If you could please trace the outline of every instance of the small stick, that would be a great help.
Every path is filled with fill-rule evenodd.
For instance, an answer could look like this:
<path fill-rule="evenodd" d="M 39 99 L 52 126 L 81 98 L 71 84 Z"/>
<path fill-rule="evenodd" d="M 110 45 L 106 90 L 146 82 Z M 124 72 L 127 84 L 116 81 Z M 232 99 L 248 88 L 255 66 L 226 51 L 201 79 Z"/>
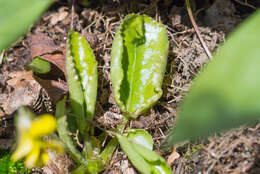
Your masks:
<path fill-rule="evenodd" d="M 74 26 L 74 0 L 72 0 L 71 14 L 71 18 L 70 29 L 73 30 Z"/>
<path fill-rule="evenodd" d="M 199 40 L 202 45 L 202 46 L 204 49 L 210 61 L 211 59 L 212 61 L 212 56 L 209 50 L 201 36 L 201 34 L 195 21 L 193 17 L 192 11 L 190 6 L 190 2 L 189 0 L 185 0 L 186 5 L 188 13 L 190 19 L 194 29 L 199 39 Z"/>
<path fill-rule="evenodd" d="M 255 10 L 256 10 L 256 7 L 255 7 L 247 2 L 247 0 L 244 2 L 242 2 L 238 0 L 233 0 L 236 2 L 240 4 L 251 8 Z"/>

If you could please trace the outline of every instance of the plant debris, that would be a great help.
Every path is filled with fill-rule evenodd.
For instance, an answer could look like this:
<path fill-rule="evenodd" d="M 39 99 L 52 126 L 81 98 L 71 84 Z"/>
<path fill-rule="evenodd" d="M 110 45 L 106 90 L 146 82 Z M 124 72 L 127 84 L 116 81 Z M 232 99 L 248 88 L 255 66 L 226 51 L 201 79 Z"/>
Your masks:
<path fill-rule="evenodd" d="M 154 149 L 164 157 L 172 167 L 174 173 L 259 173 L 260 169 L 259 165 L 260 133 L 259 125 L 250 126 L 251 128 L 244 127 L 220 134 L 199 142 L 189 143 L 166 152 L 162 152 L 159 147 L 169 131 L 170 127 L 175 122 L 175 118 L 178 107 L 183 98 L 188 91 L 193 79 L 197 76 L 199 72 L 208 61 L 207 56 L 189 20 L 184 1 L 180 0 L 174 1 L 153 1 L 149 2 L 143 1 L 110 1 L 98 6 L 93 5 L 86 7 L 75 3 L 74 29 L 82 34 L 90 43 L 98 62 L 98 93 L 95 118 L 93 124 L 106 129 L 114 128 L 119 124 L 122 116 L 119 108 L 115 103 L 110 80 L 110 53 L 113 39 L 116 31 L 124 16 L 130 13 L 138 13 L 148 15 L 166 27 L 170 46 L 166 72 L 163 84 L 163 96 L 154 107 L 130 123 L 130 127 L 144 128 L 152 135 L 154 142 Z M 22 105 L 27 105 L 39 112 L 52 112 L 52 109 L 47 109 L 49 105 L 54 106 L 59 98 L 67 92 L 65 69 L 65 55 L 64 50 L 71 21 L 71 5 L 65 1 L 59 1 L 54 4 L 31 29 L 26 36 L 0 56 L 6 57 L 6 62 L 2 61 L 0 69 L 0 145 L 2 140 L 10 140 L 13 135 L 13 123 L 12 119 L 15 111 Z M 198 11 L 193 12 L 202 37 L 211 52 L 217 51 L 218 46 L 225 41 L 226 36 L 242 21 L 253 12 L 253 8 L 244 5 L 232 0 L 228 1 L 216 0 L 210 7 L 204 9 L 203 5 L 198 5 Z M 50 62 L 59 70 L 57 74 L 36 77 L 30 72 L 24 71 L 24 67 L 36 56 L 41 57 Z M 119 148 L 114 154 L 110 164 L 103 173 L 137 173 L 126 157 Z M 39 173 L 66 173 L 72 164 L 62 160 L 56 160 L 57 163 L 45 166 Z M 260 4 L 252 0 L 246 1 L 255 7 L 259 8 Z M 8 146 L 12 144 L 11 140 Z"/>

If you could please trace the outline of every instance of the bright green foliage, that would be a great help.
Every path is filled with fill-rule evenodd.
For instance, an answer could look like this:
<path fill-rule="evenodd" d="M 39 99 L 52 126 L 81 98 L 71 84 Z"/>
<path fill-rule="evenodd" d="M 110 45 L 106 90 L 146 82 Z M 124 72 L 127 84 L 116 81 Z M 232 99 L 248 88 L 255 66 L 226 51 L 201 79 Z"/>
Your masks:
<path fill-rule="evenodd" d="M 94 54 L 87 40 L 78 33 L 73 31 L 70 31 L 68 44 L 70 45 L 70 52 L 73 59 L 75 69 L 79 78 L 84 95 L 84 99 L 87 119 L 92 120 L 93 118 L 95 107 L 97 92 L 97 62 L 95 58 Z"/>
<path fill-rule="evenodd" d="M 73 140 L 70 134 L 69 124 L 71 124 L 65 112 L 65 110 L 66 96 L 63 100 L 59 101 L 57 105 L 56 106 L 56 112 L 55 114 L 57 118 L 58 127 L 57 128 L 58 133 L 60 138 L 64 143 L 65 144 L 67 149 L 71 156 L 74 160 L 80 166 L 72 173 L 97 173 L 103 170 L 104 170 L 104 165 L 103 161 L 99 159 L 95 159 L 95 156 L 92 154 L 83 155 L 87 152 L 81 152 L 77 149 L 77 146 Z M 92 145 L 98 141 L 96 140 L 91 140 L 95 137 L 91 137 L 89 138 L 93 138 L 87 142 L 89 143 L 85 145 L 84 149 L 88 147 L 88 153 L 90 150 L 93 154 L 94 149 L 92 148 L 97 146 Z M 97 150 L 96 148 L 95 151 Z"/>
<path fill-rule="evenodd" d="M 62 140 L 70 154 L 71 154 L 71 157 L 79 164 L 83 163 L 86 164 L 86 162 L 82 155 L 78 150 L 76 147 L 76 146 L 70 135 L 70 132 L 68 124 L 70 124 L 68 121 L 68 119 L 65 111 L 66 97 L 63 97 L 65 98 L 61 100 L 57 103 L 56 108 L 56 110 L 55 115 L 57 119 L 57 131 L 59 135 L 59 138 Z"/>
<path fill-rule="evenodd" d="M 94 56 L 93 52 L 89 44 L 84 37 L 81 37 L 79 33 L 70 30 L 69 37 L 67 42 L 66 55 L 66 63 L 67 79 L 69 87 L 70 101 L 73 113 L 79 116 L 78 122 L 80 131 L 83 135 L 87 125 L 87 120 L 92 120 L 93 118 L 95 107 L 97 91 L 97 63 Z"/>
<path fill-rule="evenodd" d="M 52 0 L 1 0 L 0 3 L 0 39 L 0 51 L 8 47 L 9 46 L 18 39 L 21 35 L 25 34 L 26 31 L 31 24 L 33 24 L 48 7 L 51 4 Z"/>
<path fill-rule="evenodd" d="M 128 131 L 127 138 L 135 143 L 143 146 L 147 148 L 148 149 L 152 150 L 153 148 L 153 140 L 151 135 L 146 131 L 142 129 L 131 129 L 129 130 Z"/>
<path fill-rule="evenodd" d="M 66 56 L 66 68 L 68 85 L 69 85 L 70 102 L 73 114 L 77 115 L 78 127 L 81 133 L 78 138 L 84 143 L 83 150 L 80 155 L 72 143 L 69 139 L 65 140 L 71 145 L 73 152 L 72 152 L 80 162 L 79 166 L 74 172 L 78 172 L 97 173 L 104 170 L 104 163 L 99 156 L 100 148 L 101 148 L 99 140 L 94 137 L 93 127 L 89 123 L 88 121 L 92 121 L 94 114 L 96 100 L 97 90 L 97 63 L 95 57 L 91 48 L 89 44 L 84 37 L 80 36 L 80 34 L 74 31 L 70 31 L 69 36 L 67 41 Z M 64 137 L 69 137 L 68 132 L 66 132 Z"/>
<path fill-rule="evenodd" d="M 154 152 L 152 150 L 153 143 L 151 144 L 147 143 L 148 148 L 139 144 L 143 141 L 151 142 L 150 141 L 146 141 L 151 137 L 147 137 L 148 133 L 144 133 L 142 139 L 142 134 L 138 129 L 136 133 L 135 134 L 135 130 L 131 130 L 132 134 L 129 136 L 132 138 L 128 138 L 119 134 L 116 135 L 120 144 L 121 147 L 124 151 L 133 165 L 134 165 L 137 170 L 143 174 L 155 174 L 153 173 L 160 174 L 172 174 L 171 169 L 164 159 Z M 134 138 L 134 134 L 138 137 L 139 138 Z M 145 130 L 141 130 L 143 131 L 145 132 Z"/>
<path fill-rule="evenodd" d="M 118 142 L 116 138 L 112 138 L 114 139 L 111 139 L 107 145 L 106 144 L 105 148 L 100 155 L 102 158 L 105 164 L 107 164 L 111 161 L 109 161 L 112 157 L 113 153 L 118 145 Z"/>
<path fill-rule="evenodd" d="M 16 162 L 12 162 L 10 159 L 11 155 L 11 153 L 8 153 L 10 152 L 4 150 L 0 150 L 0 173 L 3 174 L 25 174 L 29 173 L 29 170 L 25 168 L 23 162 L 21 161 Z"/>
<path fill-rule="evenodd" d="M 26 66 L 27 70 L 31 70 L 36 73 L 43 74 L 50 72 L 51 68 L 51 64 L 47 61 L 39 57 L 35 57 L 32 62 L 28 65 L 27 64 L 27 68 Z"/>
<path fill-rule="evenodd" d="M 67 81 L 69 88 L 69 95 L 70 103 L 72 110 L 73 113 L 79 117 L 77 119 L 80 132 L 83 133 L 85 129 L 86 125 L 86 123 L 84 115 L 85 108 L 84 101 L 83 92 L 80 81 L 79 82 L 79 77 L 75 69 L 75 65 L 71 52 L 70 44 L 69 40 L 67 40 L 66 49 L 66 65 Z"/>
<path fill-rule="evenodd" d="M 248 19 L 233 33 L 219 50 L 215 56 L 213 61 L 209 63 L 194 82 L 189 93 L 182 103 L 178 114 L 176 127 L 173 130 L 168 137 L 166 145 L 170 146 L 175 143 L 189 139 L 196 139 L 200 137 L 204 137 L 216 132 L 241 125 L 253 121 L 258 121 L 260 114 L 260 81 L 259 77 L 260 71 L 259 64 L 260 66 L 260 10 Z"/>
<path fill-rule="evenodd" d="M 125 116 L 133 118 L 137 118 L 141 113 L 150 107 L 161 97 L 162 93 L 161 87 L 166 65 L 169 45 L 167 38 L 166 32 L 163 26 L 155 21 L 151 18 L 145 15 L 140 16 L 140 15 L 133 14 L 125 17 L 117 32 L 113 43 L 111 57 L 111 79 L 113 87 L 115 99 Z"/>

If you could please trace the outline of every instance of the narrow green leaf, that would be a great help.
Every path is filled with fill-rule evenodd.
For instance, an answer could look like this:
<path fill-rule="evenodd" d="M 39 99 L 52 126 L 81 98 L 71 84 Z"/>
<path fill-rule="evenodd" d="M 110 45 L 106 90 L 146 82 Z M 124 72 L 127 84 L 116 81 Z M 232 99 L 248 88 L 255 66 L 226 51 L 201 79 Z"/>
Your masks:
<path fill-rule="evenodd" d="M 16 41 L 20 36 L 24 34 L 31 24 L 33 24 L 40 16 L 49 6 L 53 1 L 51 0 L 1 0 L 0 3 L 0 39 L 1 37 L 0 44 L 0 51 L 6 48 Z"/>
<path fill-rule="evenodd" d="M 56 106 L 56 110 L 55 115 L 57 119 L 57 131 L 61 140 L 66 146 L 66 147 L 69 151 L 73 159 L 79 164 L 87 164 L 86 160 L 83 157 L 76 147 L 70 135 L 70 131 L 68 127 L 69 121 L 68 123 L 67 116 L 65 113 L 66 96 L 63 99 L 58 102 Z"/>
<path fill-rule="evenodd" d="M 86 113 L 85 113 L 88 120 L 92 120 L 93 119 L 96 101 L 97 91 L 97 62 L 95 58 L 94 54 L 87 40 L 78 33 L 73 31 L 70 31 L 69 37 L 70 53 L 73 59 L 75 69 L 80 81 L 82 90 L 83 90 L 85 105 Z"/>
<path fill-rule="evenodd" d="M 153 172 L 153 173 L 160 174 L 172 174 L 171 169 L 170 167 L 163 158 L 153 151 L 146 148 L 145 147 L 138 144 L 135 144 L 133 147 L 137 153 L 141 156 L 149 163 L 151 168 Z"/>
<path fill-rule="evenodd" d="M 100 155 L 102 158 L 105 164 L 108 164 L 115 150 L 118 145 L 118 142 L 116 138 L 112 138 L 109 142 L 105 147 L 103 151 L 102 151 Z"/>
<path fill-rule="evenodd" d="M 47 61 L 39 57 L 35 57 L 29 65 L 27 65 L 26 69 L 29 70 L 31 70 L 36 73 L 43 74 L 50 72 L 51 68 L 51 64 Z"/>
<path fill-rule="evenodd" d="M 143 146 L 150 150 L 153 150 L 153 143 L 154 143 L 151 135 L 146 131 L 142 129 L 132 129 L 128 130 L 127 138 L 135 143 Z"/>
<path fill-rule="evenodd" d="M 75 65 L 71 51 L 71 45 L 69 40 L 68 38 L 66 45 L 66 66 L 67 80 L 69 88 L 69 97 L 72 110 L 72 112 L 76 115 L 80 117 L 77 119 L 79 127 L 81 133 L 83 133 L 85 129 L 86 123 L 84 115 L 85 106 L 84 103 L 84 96 L 80 81 L 79 77 L 75 69 Z"/>
<path fill-rule="evenodd" d="M 143 174 L 151 174 L 152 170 L 152 169 L 148 163 L 136 152 L 133 146 L 135 145 L 129 141 L 126 137 L 119 134 L 116 135 L 116 136 L 119 142 L 121 147 L 124 151 L 130 160 L 137 170 Z"/>
<path fill-rule="evenodd" d="M 130 160 L 137 170 L 143 174 L 154 174 L 152 173 L 161 174 L 172 174 L 171 169 L 164 159 L 157 154 L 151 150 L 141 145 L 135 143 L 130 139 L 126 138 L 126 137 L 119 134 L 116 135 L 119 141 L 120 145 Z"/>
<path fill-rule="evenodd" d="M 143 112 L 150 107 L 161 97 L 162 93 L 161 87 L 165 70 L 167 59 L 169 43 L 168 42 L 165 28 L 160 24 L 159 24 L 151 18 L 145 15 L 140 16 L 140 15 L 133 14 L 125 17 L 117 32 L 113 43 L 111 55 L 111 78 L 115 100 L 125 115 L 135 119 Z"/>
<path fill-rule="evenodd" d="M 170 146 L 175 143 L 189 139 L 196 139 L 200 137 L 204 137 L 216 132 L 241 125 L 249 122 L 258 120 L 260 115 L 260 81 L 259 77 L 260 71 L 260 51 L 259 47 L 260 37 L 260 10 L 247 20 L 233 33 L 231 35 L 217 53 L 213 61 L 209 63 L 206 67 L 200 74 L 193 84 L 189 93 L 183 102 L 178 115 L 176 127 L 173 130 L 168 137 L 166 145 Z"/>

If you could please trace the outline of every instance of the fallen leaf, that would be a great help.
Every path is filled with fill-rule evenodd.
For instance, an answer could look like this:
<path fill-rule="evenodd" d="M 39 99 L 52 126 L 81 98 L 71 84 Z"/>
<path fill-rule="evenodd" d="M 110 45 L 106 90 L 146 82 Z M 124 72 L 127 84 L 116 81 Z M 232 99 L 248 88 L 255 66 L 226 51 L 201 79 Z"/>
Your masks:
<path fill-rule="evenodd" d="M 68 91 L 68 87 L 66 82 L 62 80 L 57 81 L 53 80 L 48 80 L 42 79 L 36 76 L 34 76 L 35 80 L 43 87 L 50 97 L 52 102 L 52 104 L 56 104 L 67 92 Z"/>
<path fill-rule="evenodd" d="M 3 110 L 6 115 L 10 115 L 14 113 L 19 107 L 23 106 L 27 106 L 31 108 L 35 107 L 34 106 L 35 101 L 36 101 L 40 94 L 41 87 L 39 83 L 34 80 L 33 76 L 31 71 L 19 71 L 15 72 L 12 72 L 8 74 L 11 79 L 7 81 L 7 85 L 13 88 L 13 91 L 8 95 L 7 99 L 4 103 L 0 104 L 0 106 Z"/>
<path fill-rule="evenodd" d="M 59 47 L 55 45 L 51 38 L 42 33 L 35 33 L 37 34 L 30 35 L 28 38 L 29 44 L 31 55 L 33 58 L 39 56 L 39 57 L 43 55 L 48 54 L 54 53 L 58 51 L 61 51 Z"/>
<path fill-rule="evenodd" d="M 50 23 L 51 25 L 55 25 L 59 22 L 64 20 L 65 19 L 69 16 L 69 13 L 66 11 L 64 11 L 69 9 L 65 7 L 64 8 L 60 8 L 57 13 L 55 13 L 51 14 L 50 19 Z"/>
<path fill-rule="evenodd" d="M 170 165 L 172 165 L 174 161 L 180 157 L 180 155 L 176 150 L 176 148 L 173 148 L 173 150 L 169 157 L 168 156 L 167 163 Z"/>
<path fill-rule="evenodd" d="M 36 57 L 40 57 L 50 62 L 56 66 L 65 74 L 66 74 L 65 65 L 65 47 L 63 46 L 59 47 L 56 45 L 55 44 L 51 38 L 47 36 L 42 33 L 37 33 L 30 36 L 29 37 L 29 44 L 31 55 L 32 58 Z"/>

